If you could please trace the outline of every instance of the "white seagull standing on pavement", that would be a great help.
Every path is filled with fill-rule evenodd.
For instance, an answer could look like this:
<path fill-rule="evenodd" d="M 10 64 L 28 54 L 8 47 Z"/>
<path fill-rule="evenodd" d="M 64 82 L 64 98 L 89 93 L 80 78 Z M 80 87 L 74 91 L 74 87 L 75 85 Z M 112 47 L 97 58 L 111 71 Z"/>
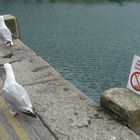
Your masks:
<path fill-rule="evenodd" d="M 6 79 L 5 81 L 3 91 L 4 89 L 4 94 L 3 94 L 5 99 L 9 104 L 11 108 L 10 111 L 10 113 L 14 116 L 16 115 L 18 111 L 19 111 L 27 115 L 32 117 L 36 117 L 36 115 L 33 110 L 33 106 L 32 105 L 29 97 L 26 91 L 23 87 L 23 86 L 16 82 L 14 72 L 13 72 L 11 64 L 7 63 L 6 64 L 5 62 L 4 67 L 6 74 Z"/>
<path fill-rule="evenodd" d="M 0 37 L 3 42 L 4 40 L 5 45 L 8 46 L 13 46 L 12 37 L 12 35 L 9 29 L 6 25 L 4 19 L 4 17 L 2 16 L 0 16 Z"/>

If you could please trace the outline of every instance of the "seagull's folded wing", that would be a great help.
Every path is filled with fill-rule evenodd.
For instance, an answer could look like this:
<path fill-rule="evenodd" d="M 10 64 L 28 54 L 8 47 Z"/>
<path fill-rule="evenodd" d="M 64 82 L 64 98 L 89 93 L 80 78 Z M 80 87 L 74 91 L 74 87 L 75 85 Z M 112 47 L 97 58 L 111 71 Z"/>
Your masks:
<path fill-rule="evenodd" d="M 8 40 L 11 41 L 12 39 L 12 35 L 9 29 L 7 28 L 0 28 L 0 38 L 4 41 Z"/>
<path fill-rule="evenodd" d="M 20 110 L 25 109 L 29 107 L 33 108 L 32 107 L 32 105 L 29 97 L 26 91 L 20 84 L 16 83 L 14 84 L 13 84 L 9 86 L 5 89 L 4 90 L 4 96 L 7 101 L 16 108 Z"/>

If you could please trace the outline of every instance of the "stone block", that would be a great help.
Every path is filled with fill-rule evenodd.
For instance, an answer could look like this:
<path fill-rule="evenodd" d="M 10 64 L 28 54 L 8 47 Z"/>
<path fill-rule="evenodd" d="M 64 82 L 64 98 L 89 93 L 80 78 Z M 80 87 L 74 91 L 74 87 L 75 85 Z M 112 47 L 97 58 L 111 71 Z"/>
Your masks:
<path fill-rule="evenodd" d="M 12 34 L 14 39 L 20 39 L 20 35 L 18 22 L 15 16 L 9 15 L 4 15 L 4 17 L 5 23 L 10 30 Z"/>
<path fill-rule="evenodd" d="M 100 104 L 103 108 L 104 107 L 109 110 L 116 114 L 117 116 L 121 118 L 123 122 L 125 122 L 128 127 L 133 130 L 136 134 L 140 135 L 140 96 L 139 96 L 131 91 L 125 88 L 113 88 L 108 90 L 107 90 L 103 93 L 101 97 Z"/>

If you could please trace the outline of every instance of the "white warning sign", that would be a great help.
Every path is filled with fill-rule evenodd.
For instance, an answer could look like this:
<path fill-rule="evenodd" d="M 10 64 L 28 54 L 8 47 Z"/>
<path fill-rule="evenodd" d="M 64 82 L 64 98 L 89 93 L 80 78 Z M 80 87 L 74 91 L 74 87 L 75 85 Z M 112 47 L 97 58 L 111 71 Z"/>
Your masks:
<path fill-rule="evenodd" d="M 140 57 L 135 55 L 133 59 L 133 60 L 130 73 L 129 75 L 129 79 L 127 84 L 127 88 L 131 90 L 137 94 L 140 95 Z"/>

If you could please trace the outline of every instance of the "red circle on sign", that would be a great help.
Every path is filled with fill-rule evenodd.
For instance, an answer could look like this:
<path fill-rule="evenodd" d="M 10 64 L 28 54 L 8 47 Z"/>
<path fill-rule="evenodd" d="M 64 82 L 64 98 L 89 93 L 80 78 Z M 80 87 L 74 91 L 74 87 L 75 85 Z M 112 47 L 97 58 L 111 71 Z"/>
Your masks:
<path fill-rule="evenodd" d="M 140 76 L 140 72 L 135 72 L 131 75 L 130 82 L 130 83 L 134 90 L 135 89 L 136 91 L 140 91 L 140 79 L 139 81 L 138 76 Z M 137 84 L 134 84 L 133 80 L 135 79 Z"/>

